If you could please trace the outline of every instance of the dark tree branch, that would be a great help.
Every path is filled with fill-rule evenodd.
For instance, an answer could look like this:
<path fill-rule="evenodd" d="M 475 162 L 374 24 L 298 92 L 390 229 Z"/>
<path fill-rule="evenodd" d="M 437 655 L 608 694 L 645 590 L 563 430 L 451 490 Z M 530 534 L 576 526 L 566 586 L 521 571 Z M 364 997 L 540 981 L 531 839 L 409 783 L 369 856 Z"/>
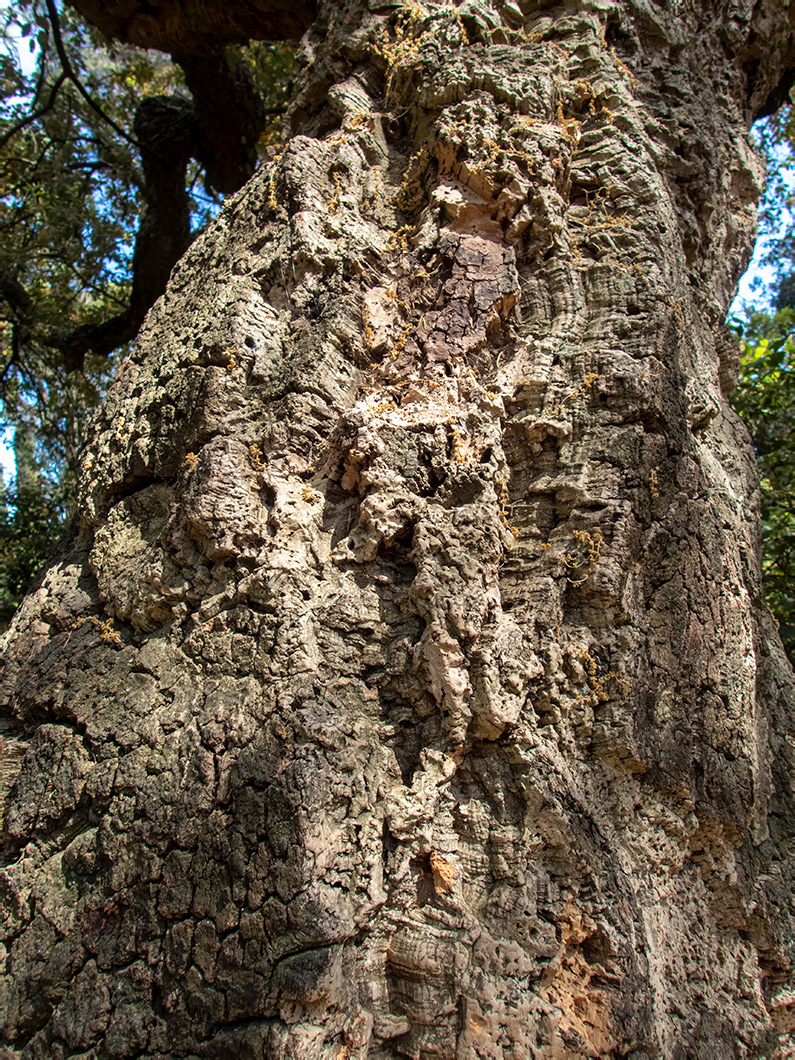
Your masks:
<path fill-rule="evenodd" d="M 205 0 L 161 0 L 155 5 L 143 0 L 67 0 L 86 19 L 110 39 L 170 53 L 176 50 L 195 53 L 225 43 L 246 43 L 251 40 L 296 40 L 312 25 L 316 10 L 316 0 L 240 0 L 234 3 L 209 3 Z"/>
<path fill-rule="evenodd" d="M 195 117 L 190 102 L 179 97 L 151 97 L 142 101 L 136 114 L 134 128 L 140 145 L 144 177 L 145 208 L 140 221 L 133 257 L 133 280 L 130 304 L 126 310 L 101 324 L 83 325 L 62 338 L 59 344 L 67 371 L 81 369 L 88 351 L 104 356 L 135 337 L 148 311 L 165 289 L 171 270 L 190 244 L 190 210 L 186 184 L 186 170 L 189 159 L 196 151 L 197 135 Z"/>
<path fill-rule="evenodd" d="M 43 116 L 53 108 L 56 100 L 58 91 L 63 83 L 67 78 L 66 73 L 62 73 L 53 85 L 47 100 L 39 109 L 32 112 L 23 119 L 18 122 L 0 138 L 0 149 L 2 149 L 17 133 Z"/>
<path fill-rule="evenodd" d="M 179 97 L 151 97 L 142 101 L 136 114 L 134 128 L 140 144 L 144 178 L 145 207 L 139 226 L 133 258 L 133 279 L 130 303 L 124 311 L 99 324 L 86 324 L 72 330 L 58 329 L 36 339 L 59 351 L 67 372 L 82 369 L 87 352 L 105 356 L 135 337 L 148 311 L 165 289 L 171 270 L 190 244 L 190 204 L 185 182 L 188 160 L 197 153 L 198 136 L 195 115 L 190 101 Z M 19 343 L 23 344 L 33 337 L 32 299 L 22 285 L 6 270 L 0 270 L 0 295 L 14 311 Z"/>
<path fill-rule="evenodd" d="M 141 220 L 133 257 L 133 289 L 130 308 L 141 320 L 156 299 L 164 290 L 173 266 L 190 244 L 190 205 L 186 185 L 186 172 L 188 161 L 197 152 L 197 132 L 194 111 L 190 102 L 179 97 L 151 97 L 141 102 L 135 117 L 135 132 L 142 144 L 141 158 L 143 167 L 146 206 Z"/>
<path fill-rule="evenodd" d="M 234 16 L 227 19 L 232 6 L 212 12 L 224 25 L 199 25 L 193 0 L 186 0 L 189 16 L 175 3 L 174 19 L 187 18 L 183 27 L 191 25 L 187 37 L 167 19 L 155 21 L 172 27 L 169 41 L 145 41 L 106 22 L 113 5 L 102 5 L 95 11 L 90 1 L 72 5 L 110 37 L 169 51 L 183 70 L 194 102 L 176 96 L 144 98 L 135 115 L 133 139 L 92 100 L 75 73 L 64 47 L 54 0 L 45 0 L 55 45 L 63 70 L 58 86 L 68 77 L 91 108 L 128 143 L 140 150 L 145 206 L 134 245 L 131 301 L 125 310 L 99 324 L 86 324 L 72 330 L 60 329 L 35 338 L 60 351 L 67 372 L 81 369 L 89 352 L 104 356 L 135 337 L 148 311 L 165 289 L 171 270 L 190 244 L 190 203 L 185 174 L 191 156 L 205 169 L 205 187 L 226 194 L 237 191 L 255 171 L 257 141 L 270 113 L 281 112 L 282 108 L 264 109 L 247 68 L 241 63 L 230 63 L 223 41 L 298 35 L 311 21 L 315 5 L 309 1 L 287 10 L 270 0 L 255 0 L 235 7 Z M 31 299 L 10 276 L 7 295 L 0 279 L 0 296 L 5 296 L 18 318 L 19 339 L 22 343 L 32 337 Z"/>
<path fill-rule="evenodd" d="M 18 319 L 28 313 L 32 304 L 32 299 L 21 283 L 5 269 L 0 268 L 0 297 L 11 307 Z"/>
<path fill-rule="evenodd" d="M 205 170 L 205 187 L 226 194 L 237 191 L 252 175 L 256 166 L 256 143 L 267 122 L 262 103 L 248 71 L 242 63 L 230 64 L 225 47 L 212 46 L 200 53 L 174 51 L 171 58 L 181 66 L 194 101 L 199 138 L 196 157 Z"/>
<path fill-rule="evenodd" d="M 782 106 L 790 102 L 790 91 L 795 83 L 795 67 L 789 67 L 784 70 L 780 80 L 770 93 L 762 106 L 754 115 L 754 122 L 773 114 Z"/>

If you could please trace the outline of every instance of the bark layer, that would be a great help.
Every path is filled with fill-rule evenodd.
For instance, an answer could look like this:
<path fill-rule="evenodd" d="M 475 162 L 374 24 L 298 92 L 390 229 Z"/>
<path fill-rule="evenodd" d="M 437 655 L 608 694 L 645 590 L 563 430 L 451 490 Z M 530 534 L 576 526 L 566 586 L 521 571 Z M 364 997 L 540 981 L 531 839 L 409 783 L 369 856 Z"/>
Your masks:
<path fill-rule="evenodd" d="M 456 7 L 329 4 L 303 42 L 308 64 L 284 154 L 256 175 L 183 259 L 100 413 L 81 477 L 81 525 L 12 626 L 6 664 L 7 842 L 3 875 L 5 1057 L 534 1057 L 722 1058 L 788 1054 L 792 918 L 791 676 L 760 598 L 754 458 L 727 400 L 737 355 L 721 324 L 753 237 L 759 170 L 746 138 L 747 123 L 792 57 L 781 7 L 577 3 L 533 10 L 471 1 Z"/>

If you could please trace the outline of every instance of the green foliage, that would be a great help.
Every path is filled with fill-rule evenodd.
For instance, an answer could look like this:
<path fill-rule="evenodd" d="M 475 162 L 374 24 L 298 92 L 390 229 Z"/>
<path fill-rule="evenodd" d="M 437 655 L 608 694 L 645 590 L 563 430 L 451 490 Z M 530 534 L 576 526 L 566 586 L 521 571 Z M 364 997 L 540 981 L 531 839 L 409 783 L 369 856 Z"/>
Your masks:
<path fill-rule="evenodd" d="M 56 339 L 80 326 L 102 323 L 125 309 L 130 295 L 133 246 L 142 207 L 143 178 L 132 132 L 132 119 L 143 96 L 188 95 L 181 69 L 163 54 L 105 41 L 65 4 L 59 14 L 61 36 L 72 68 L 101 115 L 63 73 L 46 13 L 39 0 L 25 0 L 7 8 L 0 32 L 8 45 L 0 54 L 0 78 L 4 98 L 0 113 L 0 273 L 10 274 L 32 300 L 23 329 L 20 310 L 0 292 L 0 416 L 8 425 L 28 424 L 46 454 L 45 464 L 62 476 L 71 476 L 92 410 L 109 383 L 115 366 L 109 358 L 88 356 L 80 380 L 66 375 Z M 279 113 L 297 68 L 294 50 L 285 43 L 254 42 L 233 51 L 249 65 L 267 113 Z M 188 178 L 192 227 L 198 232 L 220 208 L 221 197 L 206 193 L 197 163 L 191 163 Z M 26 75 L 10 39 L 20 32 L 38 51 L 37 67 Z M 262 153 L 278 138 L 281 125 L 275 120 L 261 132 Z"/>
<path fill-rule="evenodd" d="M 750 313 L 742 327 L 742 375 L 731 402 L 750 430 L 758 461 L 761 480 L 763 529 L 762 539 L 763 583 L 766 600 L 778 623 L 783 642 L 791 659 L 795 659 L 795 489 L 795 308 L 783 308 L 773 315 L 760 312 Z"/>
<path fill-rule="evenodd" d="M 0 500 L 4 511 L 0 511 L 0 630 L 5 628 L 46 558 L 51 552 L 63 529 L 63 513 L 56 498 L 44 489 L 19 490 L 12 487 L 3 491 Z"/>
<path fill-rule="evenodd" d="M 246 47 L 237 47 L 229 49 L 241 58 L 249 68 L 267 113 L 278 116 L 281 112 L 291 91 L 293 82 L 299 70 L 294 46 L 286 42 L 251 41 Z M 282 123 L 276 119 L 263 130 L 259 142 L 260 157 L 266 157 L 275 150 L 281 139 L 283 131 Z"/>
<path fill-rule="evenodd" d="M 773 308 L 747 311 L 744 321 L 734 321 L 742 342 L 742 372 L 732 403 L 749 428 L 759 463 L 762 497 L 762 559 L 764 596 L 777 622 L 789 657 L 795 663 L 795 433 L 792 426 L 795 415 L 795 217 L 791 211 L 795 200 L 795 107 L 789 104 L 755 127 L 756 141 L 767 164 L 766 188 L 760 208 L 760 237 L 767 250 L 762 260 L 771 278 L 755 281 L 759 307 L 769 302 Z"/>
<path fill-rule="evenodd" d="M 63 489 L 57 484 L 47 480 L 36 458 L 34 450 L 35 444 L 31 433 L 19 427 L 15 433 L 14 446 L 17 471 L 15 482 L 11 487 L 3 488 L 0 475 L 0 629 L 5 628 L 18 604 L 62 533 L 65 515 Z"/>
<path fill-rule="evenodd" d="M 795 200 L 795 107 L 787 105 L 755 127 L 757 145 L 766 163 L 767 174 L 765 188 L 759 211 L 760 237 L 766 247 L 763 262 L 773 273 L 766 291 L 759 290 L 760 302 L 770 299 L 776 310 L 793 305 L 795 265 L 795 217 L 791 211 Z M 763 284 L 760 280 L 757 285 L 761 289 Z"/>

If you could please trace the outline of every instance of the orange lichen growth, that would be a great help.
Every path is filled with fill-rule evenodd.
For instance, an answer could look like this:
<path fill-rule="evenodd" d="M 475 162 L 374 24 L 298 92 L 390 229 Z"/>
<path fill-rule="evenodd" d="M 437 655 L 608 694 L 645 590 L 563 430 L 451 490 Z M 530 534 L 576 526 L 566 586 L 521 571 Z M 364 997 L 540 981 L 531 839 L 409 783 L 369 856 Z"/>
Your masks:
<path fill-rule="evenodd" d="M 265 465 L 264 455 L 258 443 L 253 443 L 249 445 L 249 451 L 252 465 L 256 471 L 260 471 L 264 469 Z"/>
<path fill-rule="evenodd" d="M 101 620 L 95 616 L 84 616 L 73 621 L 70 627 L 66 643 L 71 639 L 72 632 L 81 627 L 87 622 L 91 623 L 99 630 L 100 638 L 103 642 L 111 644 L 117 647 L 122 647 L 122 640 L 119 634 L 113 627 L 114 619 L 110 617 L 104 620 Z"/>

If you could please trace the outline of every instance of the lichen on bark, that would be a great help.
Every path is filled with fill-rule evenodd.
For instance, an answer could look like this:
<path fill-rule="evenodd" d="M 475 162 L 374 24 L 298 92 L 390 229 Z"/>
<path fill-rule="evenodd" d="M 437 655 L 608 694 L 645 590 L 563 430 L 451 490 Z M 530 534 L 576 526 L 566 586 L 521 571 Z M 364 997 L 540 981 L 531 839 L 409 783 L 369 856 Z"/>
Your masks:
<path fill-rule="evenodd" d="M 293 135 L 184 256 L 99 414 L 80 476 L 80 521 L 10 629 L 4 673 L 3 737 L 22 768 L 7 768 L 2 912 L 4 1057 L 378 1057 L 785 1057 L 791 1024 L 792 823 L 791 748 L 792 679 L 759 593 L 757 487 L 751 450 L 723 392 L 731 381 L 723 319 L 752 243 L 760 169 L 746 138 L 749 121 L 790 59 L 790 27 L 782 6 L 599 4 L 325 5 L 303 41 L 306 68 L 291 110 Z"/>

